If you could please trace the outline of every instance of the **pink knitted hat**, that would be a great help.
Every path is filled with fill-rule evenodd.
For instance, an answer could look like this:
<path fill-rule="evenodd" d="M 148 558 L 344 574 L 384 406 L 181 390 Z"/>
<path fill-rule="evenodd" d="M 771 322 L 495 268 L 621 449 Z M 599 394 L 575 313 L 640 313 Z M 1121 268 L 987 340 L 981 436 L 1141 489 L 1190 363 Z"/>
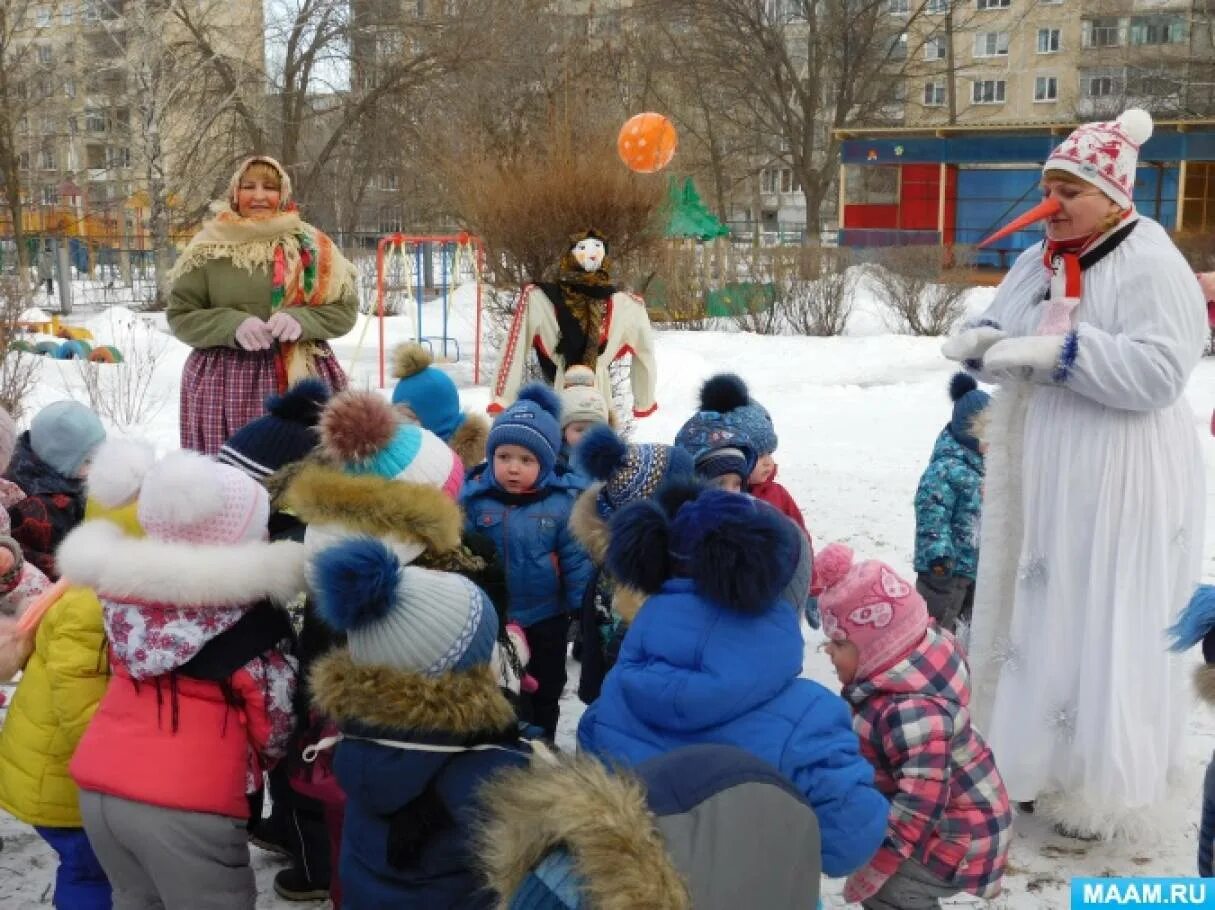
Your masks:
<path fill-rule="evenodd" d="M 1098 188 L 1123 209 L 1131 209 L 1140 146 L 1150 138 L 1154 127 L 1151 116 L 1143 109 L 1133 108 L 1124 112 L 1117 120 L 1085 124 L 1077 128 L 1051 154 L 1044 167 L 1044 171 L 1057 170 L 1070 174 Z"/>
<path fill-rule="evenodd" d="M 138 520 L 148 537 L 158 540 L 205 545 L 229 545 L 266 538 L 270 507 L 265 487 L 240 470 L 214 461 L 198 453 L 182 450 L 170 454 L 149 469 L 139 492 Z"/>
<path fill-rule="evenodd" d="M 854 565 L 852 549 L 835 542 L 815 556 L 814 586 L 823 590 L 819 603 L 824 631 L 832 640 L 853 642 L 859 653 L 856 681 L 866 679 L 896 663 L 921 641 L 928 627 L 929 617 L 925 601 L 912 586 L 884 563 L 872 559 Z"/>

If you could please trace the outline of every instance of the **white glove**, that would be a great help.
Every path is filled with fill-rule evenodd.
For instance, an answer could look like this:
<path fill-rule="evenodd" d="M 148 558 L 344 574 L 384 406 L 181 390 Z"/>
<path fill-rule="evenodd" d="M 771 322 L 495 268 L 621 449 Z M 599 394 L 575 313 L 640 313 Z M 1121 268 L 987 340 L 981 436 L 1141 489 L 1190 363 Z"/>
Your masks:
<path fill-rule="evenodd" d="M 984 370 L 994 373 L 1009 371 L 1031 372 L 1027 379 L 1038 373 L 1052 374 L 1058 366 L 1066 338 L 1060 335 L 1042 335 L 1011 338 L 1000 341 L 991 347 L 983 356 Z"/>
<path fill-rule="evenodd" d="M 990 326 L 980 326 L 963 332 L 946 340 L 942 346 L 942 352 L 946 358 L 959 362 L 974 359 L 984 359 L 985 352 L 993 345 L 1005 338 L 1006 334 L 1003 330 Z"/>
<path fill-rule="evenodd" d="M 295 342 L 302 336 L 303 331 L 302 327 L 296 318 L 284 311 L 280 310 L 272 315 L 265 323 L 274 339 L 284 342 Z"/>
<path fill-rule="evenodd" d="M 249 316 L 239 325 L 235 333 L 235 341 L 242 348 L 248 351 L 258 351 L 270 349 L 273 341 L 273 337 L 266 323 L 257 317 Z"/>

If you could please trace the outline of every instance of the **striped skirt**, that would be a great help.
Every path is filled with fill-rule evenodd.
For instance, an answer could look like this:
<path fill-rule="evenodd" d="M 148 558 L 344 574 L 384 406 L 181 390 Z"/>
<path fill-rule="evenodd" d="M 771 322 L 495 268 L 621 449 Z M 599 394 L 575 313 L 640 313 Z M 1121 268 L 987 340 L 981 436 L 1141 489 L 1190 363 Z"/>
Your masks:
<path fill-rule="evenodd" d="M 193 350 L 183 368 L 180 398 L 180 439 L 182 447 L 213 456 L 231 435 L 253 420 L 264 415 L 264 400 L 277 392 L 275 350 L 252 352 L 233 348 L 214 347 Z M 348 380 L 328 344 L 317 342 L 314 363 L 315 374 L 335 392 L 345 389 Z"/>

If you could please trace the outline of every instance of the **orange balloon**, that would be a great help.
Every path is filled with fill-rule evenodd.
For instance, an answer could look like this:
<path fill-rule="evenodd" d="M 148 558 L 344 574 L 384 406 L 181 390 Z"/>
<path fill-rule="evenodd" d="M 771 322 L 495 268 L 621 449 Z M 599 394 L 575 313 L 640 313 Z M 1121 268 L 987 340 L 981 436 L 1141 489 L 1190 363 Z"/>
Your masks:
<path fill-rule="evenodd" d="M 671 161 L 678 143 L 677 134 L 673 125 L 667 117 L 658 113 L 646 112 L 631 117 L 622 127 L 618 136 L 618 153 L 623 162 L 633 171 L 641 173 L 651 173 L 661 170 Z"/>

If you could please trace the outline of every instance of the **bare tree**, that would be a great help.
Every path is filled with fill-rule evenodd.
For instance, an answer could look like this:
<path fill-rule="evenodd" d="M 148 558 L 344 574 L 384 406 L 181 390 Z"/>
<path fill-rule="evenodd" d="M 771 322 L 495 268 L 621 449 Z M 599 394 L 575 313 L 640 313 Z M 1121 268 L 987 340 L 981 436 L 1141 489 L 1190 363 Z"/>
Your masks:
<path fill-rule="evenodd" d="M 188 2 L 174 5 L 174 15 L 191 36 L 226 95 L 230 97 L 247 148 L 276 155 L 290 171 L 297 194 L 304 203 L 321 194 L 320 180 L 343 154 L 344 144 L 370 124 L 390 135 L 400 124 L 384 117 L 400 99 L 435 88 L 444 77 L 475 65 L 485 57 L 486 36 L 492 34 L 498 22 L 520 15 L 516 5 L 503 0 L 446 0 L 410 7 L 424 14 L 409 19 L 400 0 L 288 0 L 271 6 L 265 28 L 268 45 L 275 49 L 259 79 L 251 79 L 218 44 Z"/>
<path fill-rule="evenodd" d="M 667 0 L 646 5 L 645 15 L 665 16 L 678 40 L 671 47 L 680 60 L 710 60 L 703 73 L 714 81 L 723 101 L 722 116 L 742 132 L 757 136 L 756 155 L 788 165 L 806 197 L 806 237 L 819 237 L 820 210 L 834 180 L 838 159 L 838 141 L 831 130 L 858 119 L 879 123 L 896 101 L 898 80 L 889 77 L 899 70 L 908 20 L 891 20 L 886 0 Z"/>
<path fill-rule="evenodd" d="M 30 89 L 27 76 L 33 47 L 28 39 L 31 0 L 5 0 L 0 6 L 0 181 L 3 185 L 3 199 L 11 220 L 18 265 L 17 293 L 24 295 L 27 285 L 28 252 L 25 247 L 20 159 L 17 137 L 18 122 L 28 113 Z"/>

